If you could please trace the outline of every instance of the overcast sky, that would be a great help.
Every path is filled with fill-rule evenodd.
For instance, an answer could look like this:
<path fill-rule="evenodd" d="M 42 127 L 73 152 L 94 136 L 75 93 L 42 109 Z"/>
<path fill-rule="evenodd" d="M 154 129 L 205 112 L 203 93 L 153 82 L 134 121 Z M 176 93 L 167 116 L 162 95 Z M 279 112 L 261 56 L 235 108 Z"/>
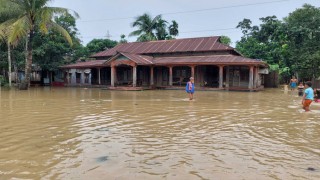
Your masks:
<path fill-rule="evenodd" d="M 82 40 L 84 44 L 95 38 L 106 38 L 109 31 L 110 39 L 116 40 L 120 40 L 120 35 L 124 33 L 129 41 L 135 41 L 137 37 L 128 37 L 129 33 L 135 30 L 131 25 L 135 17 L 146 12 L 151 14 L 153 17 L 159 14 L 163 14 L 163 19 L 170 21 L 174 20 L 178 21 L 180 34 L 177 38 L 200 37 L 223 35 L 229 36 L 234 43 L 242 36 L 240 29 L 235 29 L 238 23 L 245 18 L 251 19 L 255 25 L 260 23 L 259 18 L 268 16 L 275 15 L 280 19 L 287 16 L 291 12 L 300 7 L 306 3 L 319 7 L 320 5 L 320 0 L 54 0 L 49 6 L 64 7 L 75 11 L 81 16 L 77 21 L 77 25 L 80 34 L 79 36 Z"/>

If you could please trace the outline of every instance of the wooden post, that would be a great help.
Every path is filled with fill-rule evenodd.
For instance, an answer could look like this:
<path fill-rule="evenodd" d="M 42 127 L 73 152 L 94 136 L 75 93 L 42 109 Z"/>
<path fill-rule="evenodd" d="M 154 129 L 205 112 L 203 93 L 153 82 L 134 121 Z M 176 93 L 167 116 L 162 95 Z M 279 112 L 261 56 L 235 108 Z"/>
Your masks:
<path fill-rule="evenodd" d="M 101 85 L 101 68 L 98 68 L 98 84 Z"/>
<path fill-rule="evenodd" d="M 250 66 L 249 79 L 249 84 L 248 88 L 252 90 L 253 88 L 253 66 Z"/>
<path fill-rule="evenodd" d="M 229 83 L 230 79 L 229 74 L 230 76 L 230 70 L 229 66 L 226 66 L 226 88 L 229 88 Z"/>
<path fill-rule="evenodd" d="M 223 89 L 223 66 L 219 66 L 219 89 Z"/>
<path fill-rule="evenodd" d="M 171 66 L 169 66 L 169 86 L 172 86 L 173 84 L 173 67 Z"/>
<path fill-rule="evenodd" d="M 133 66 L 133 87 L 136 87 L 137 83 L 137 66 L 135 66 L 137 65 Z"/>
<path fill-rule="evenodd" d="M 115 74 L 116 76 L 115 66 L 112 66 L 111 69 L 111 87 L 114 87 L 115 83 Z"/>
<path fill-rule="evenodd" d="M 150 68 L 150 86 L 153 86 L 154 84 L 154 68 L 152 65 Z"/>

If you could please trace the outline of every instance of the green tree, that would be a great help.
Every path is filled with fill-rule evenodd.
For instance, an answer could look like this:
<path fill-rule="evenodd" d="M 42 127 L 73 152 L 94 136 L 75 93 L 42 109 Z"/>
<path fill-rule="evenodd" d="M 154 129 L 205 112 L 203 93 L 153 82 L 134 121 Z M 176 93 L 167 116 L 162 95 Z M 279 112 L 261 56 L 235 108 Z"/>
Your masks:
<path fill-rule="evenodd" d="M 155 28 L 157 40 L 164 40 L 166 39 L 168 35 L 167 30 L 167 26 L 168 22 L 162 19 L 161 20 L 161 16 L 156 23 L 156 27 Z"/>
<path fill-rule="evenodd" d="M 136 27 L 139 29 L 132 32 L 131 32 L 129 36 L 138 36 L 137 41 L 140 42 L 157 40 L 161 40 L 172 39 L 176 36 L 177 36 L 179 32 L 178 28 L 178 24 L 175 20 L 171 22 L 173 23 L 168 26 L 168 22 L 166 20 L 162 19 L 161 15 L 159 15 L 154 18 L 152 18 L 148 13 L 147 15 L 146 13 L 141 16 L 137 17 L 135 21 L 133 22 L 132 27 Z"/>
<path fill-rule="evenodd" d="M 27 53 L 27 60 L 25 66 L 25 79 L 19 88 L 24 90 L 28 89 L 30 81 L 30 75 L 32 67 L 33 53 L 33 42 L 35 34 L 37 31 L 44 33 L 48 33 L 49 29 L 55 30 L 61 33 L 72 46 L 72 40 L 69 34 L 64 28 L 53 21 L 53 17 L 56 15 L 65 15 L 69 12 L 68 9 L 56 7 L 48 7 L 47 5 L 50 0 L 7 0 L 6 2 L 18 7 L 23 10 L 23 13 L 16 18 L 11 18 L 1 24 L 1 26 L 6 27 L 10 27 L 10 33 L 7 40 L 11 43 L 18 43 L 22 39 L 26 37 L 28 38 Z M 7 10 L 10 11 L 10 9 Z"/>
<path fill-rule="evenodd" d="M 286 73 L 289 67 L 286 63 L 287 52 L 286 37 L 285 33 L 286 33 L 283 22 L 279 21 L 276 16 L 268 16 L 264 18 L 259 19 L 263 22 L 258 26 L 253 26 L 251 20 L 245 19 L 238 24 L 237 28 L 241 29 L 243 33 L 241 40 L 236 43 L 236 49 L 242 54 L 247 57 L 255 59 L 262 59 L 270 65 L 275 67 L 275 65 L 281 69 L 279 70 L 286 69 Z"/>
<path fill-rule="evenodd" d="M 119 42 L 120 44 L 129 42 L 125 39 L 127 37 L 123 34 L 119 37 L 121 38 Z"/>
<path fill-rule="evenodd" d="M 288 35 L 287 34 L 289 56 L 287 61 L 292 65 L 292 70 L 297 73 L 298 73 L 300 77 L 308 79 L 315 78 L 320 76 L 320 55 L 320 48 L 319 44 L 320 38 L 320 29 L 319 31 L 320 23 L 320 8 L 306 4 L 302 7 L 289 14 L 289 16 L 284 19 L 285 24 Z"/>
<path fill-rule="evenodd" d="M 81 46 L 79 38 L 77 36 L 76 19 L 70 14 L 66 14 L 55 18 L 55 22 L 66 30 L 70 35 L 73 42 L 73 46 L 72 47 L 66 42 L 64 37 L 60 33 L 56 31 L 51 31 L 47 34 L 43 34 L 37 31 L 35 32 L 34 41 L 34 48 L 33 53 L 34 63 L 41 67 L 42 70 L 46 70 L 51 71 L 56 70 L 62 65 L 68 63 L 74 62 L 75 50 Z"/>
<path fill-rule="evenodd" d="M 170 36 L 178 36 L 179 32 L 178 27 L 179 29 L 179 27 L 178 23 L 174 20 L 173 20 L 171 25 L 169 25 L 168 29 L 169 27 L 169 32 Z"/>
<path fill-rule="evenodd" d="M 133 22 L 132 27 L 137 27 L 138 29 L 132 32 L 131 32 L 129 36 L 139 36 L 137 40 L 137 41 L 141 42 L 148 41 L 156 40 L 157 39 L 155 34 L 154 32 L 157 26 L 157 23 L 160 18 L 161 20 L 161 15 L 159 15 L 154 18 L 152 18 L 152 16 L 146 13 L 142 15 L 137 17 L 135 21 Z"/>
<path fill-rule="evenodd" d="M 289 79 L 291 75 L 298 75 L 300 79 L 312 79 L 320 76 L 320 46 L 318 45 L 320 40 L 320 8 L 319 8 L 306 4 L 303 7 L 296 10 L 291 13 L 282 21 L 277 19 L 276 16 L 269 16 L 259 19 L 263 22 L 258 26 L 252 26 L 252 22 L 248 19 L 245 19 L 236 26 L 241 29 L 243 33 L 241 40 L 237 42 L 236 47 L 243 55 L 252 58 L 262 59 L 269 63 L 270 67 L 278 67 L 281 75 L 283 79 Z"/>
<path fill-rule="evenodd" d="M 221 36 L 220 39 L 220 41 L 222 44 L 229 45 L 231 44 L 231 39 L 227 36 Z"/>
<path fill-rule="evenodd" d="M 91 55 L 98 52 L 115 47 L 118 43 L 119 42 L 108 39 L 93 39 L 93 40 L 89 42 L 86 46 L 86 47 L 88 50 L 89 55 Z"/>
<path fill-rule="evenodd" d="M 9 87 L 11 87 L 12 78 L 11 74 L 12 68 L 12 43 L 9 42 L 9 36 L 10 28 L 3 26 L 0 25 L 0 42 L 8 44 L 7 45 L 7 55 L 8 63 L 7 61 L 8 67 L 8 79 Z M 0 10 L 0 24 L 1 24 L 8 20 L 6 19 L 16 18 L 22 13 L 20 8 L 15 5 L 3 0 L 0 0 L 0 5 L 1 3 Z M 7 10 L 10 9 L 10 11 Z"/>

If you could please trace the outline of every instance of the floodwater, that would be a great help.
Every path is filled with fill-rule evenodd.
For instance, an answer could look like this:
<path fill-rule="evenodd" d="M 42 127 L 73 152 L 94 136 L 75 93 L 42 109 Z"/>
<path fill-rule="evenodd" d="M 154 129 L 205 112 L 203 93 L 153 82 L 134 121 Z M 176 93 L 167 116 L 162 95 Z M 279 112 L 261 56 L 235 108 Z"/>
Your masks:
<path fill-rule="evenodd" d="M 273 89 L 255 93 L 241 92 L 206 91 L 196 92 L 194 101 L 189 101 L 184 91 L 152 91 L 132 92 L 77 88 L 47 88 L 32 88 L 28 91 L 0 90 L 0 179 L 112 179 L 175 179 L 179 180 L 200 179 L 320 179 L 320 105 L 314 103 L 311 114 L 300 111 L 300 98 L 294 93 Z"/>

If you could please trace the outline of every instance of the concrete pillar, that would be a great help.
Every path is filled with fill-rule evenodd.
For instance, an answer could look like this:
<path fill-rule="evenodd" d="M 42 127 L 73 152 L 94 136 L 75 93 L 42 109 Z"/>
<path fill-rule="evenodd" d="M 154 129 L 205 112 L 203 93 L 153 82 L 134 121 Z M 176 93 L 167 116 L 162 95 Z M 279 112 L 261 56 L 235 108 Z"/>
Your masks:
<path fill-rule="evenodd" d="M 228 66 L 226 66 L 226 88 L 229 88 L 230 74 L 230 67 Z"/>
<path fill-rule="evenodd" d="M 70 84 L 71 80 L 70 82 L 70 77 L 69 70 L 66 72 L 67 84 Z"/>
<path fill-rule="evenodd" d="M 101 68 L 98 68 L 98 84 L 101 85 Z"/>
<path fill-rule="evenodd" d="M 137 85 L 137 66 L 133 66 L 133 87 L 136 87 Z"/>
<path fill-rule="evenodd" d="M 190 66 L 191 68 L 191 78 L 192 76 L 195 80 L 195 66 Z"/>
<path fill-rule="evenodd" d="M 248 88 L 251 89 L 253 89 L 253 68 L 255 67 L 251 66 L 250 65 L 249 76 L 249 84 Z"/>
<path fill-rule="evenodd" d="M 254 81 L 254 88 L 258 88 L 259 86 L 258 82 L 259 80 L 259 67 L 257 67 L 259 66 L 255 67 Z"/>
<path fill-rule="evenodd" d="M 223 66 L 219 66 L 219 89 L 222 89 L 223 87 Z"/>
<path fill-rule="evenodd" d="M 115 79 L 116 73 L 115 66 L 112 66 L 111 69 L 111 87 L 114 87 L 115 85 Z"/>
<path fill-rule="evenodd" d="M 150 86 L 153 86 L 154 84 L 154 68 L 152 65 L 150 68 Z"/>
<path fill-rule="evenodd" d="M 256 70 L 257 72 L 256 67 L 254 67 L 253 70 L 253 88 L 255 89 L 257 87 L 256 80 Z"/>
<path fill-rule="evenodd" d="M 81 79 L 80 83 L 83 84 L 85 83 L 85 74 L 83 69 L 81 75 Z"/>
<path fill-rule="evenodd" d="M 169 86 L 172 86 L 173 84 L 173 68 L 171 65 L 169 68 Z"/>

